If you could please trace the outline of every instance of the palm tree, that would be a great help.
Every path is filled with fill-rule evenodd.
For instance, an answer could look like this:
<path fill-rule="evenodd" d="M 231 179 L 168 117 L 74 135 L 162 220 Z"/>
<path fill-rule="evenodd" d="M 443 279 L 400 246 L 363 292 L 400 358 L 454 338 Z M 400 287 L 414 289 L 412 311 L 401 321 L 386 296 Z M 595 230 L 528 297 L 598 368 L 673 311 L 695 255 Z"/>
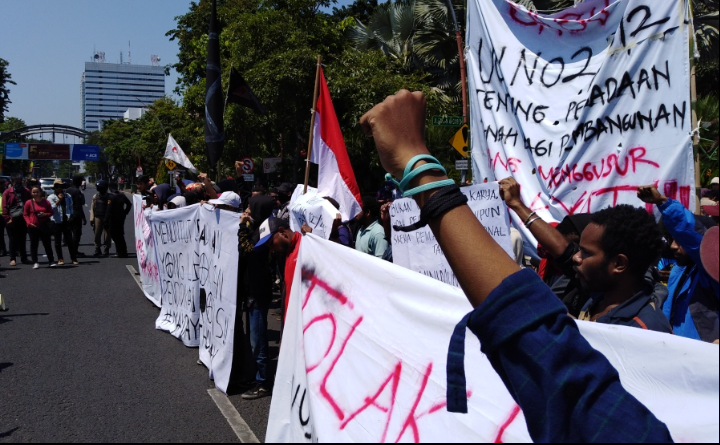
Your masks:
<path fill-rule="evenodd" d="M 413 47 L 413 40 L 415 25 L 413 12 L 416 1 L 404 0 L 394 2 L 389 2 L 378 7 L 371 16 L 368 26 L 356 19 L 356 26 L 349 28 L 349 39 L 355 48 L 361 51 L 378 48 L 387 56 L 398 62 L 404 69 L 408 71 L 422 67 L 416 56 Z"/>

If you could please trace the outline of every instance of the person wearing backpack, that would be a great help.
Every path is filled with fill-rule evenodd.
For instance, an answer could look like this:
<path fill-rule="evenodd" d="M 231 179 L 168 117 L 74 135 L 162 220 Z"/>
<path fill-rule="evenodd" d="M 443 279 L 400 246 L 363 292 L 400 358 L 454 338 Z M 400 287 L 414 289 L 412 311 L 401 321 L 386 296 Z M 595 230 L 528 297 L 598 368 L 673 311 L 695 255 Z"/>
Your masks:
<path fill-rule="evenodd" d="M 62 266 L 65 264 L 62 250 L 63 238 L 68 249 L 73 265 L 78 265 L 76 247 L 73 238 L 71 223 L 74 213 L 74 202 L 71 196 L 64 189 L 64 183 L 60 180 L 56 180 L 53 185 L 53 193 L 47 199 L 53 210 L 53 220 L 55 224 L 55 248 L 58 259 L 58 265 Z"/>
<path fill-rule="evenodd" d="M 10 266 L 15 267 L 18 253 L 23 264 L 29 264 L 27 257 L 26 245 L 27 227 L 23 215 L 24 206 L 27 201 L 31 200 L 31 191 L 22 185 L 22 176 L 16 173 L 12 178 L 12 185 L 2 194 L 2 216 L 7 229 L 9 241 Z"/>
<path fill-rule="evenodd" d="M 43 197 L 43 193 L 40 186 L 34 186 L 32 190 L 32 198 L 25 203 L 24 210 L 24 218 L 27 225 L 31 243 L 31 257 L 34 264 L 34 269 L 39 269 L 38 250 L 39 243 L 41 240 L 49 261 L 49 265 L 52 269 L 58 265 L 55 262 L 51 243 L 52 237 L 55 232 L 55 224 L 52 220 L 54 213 L 51 205 L 49 201 Z"/>

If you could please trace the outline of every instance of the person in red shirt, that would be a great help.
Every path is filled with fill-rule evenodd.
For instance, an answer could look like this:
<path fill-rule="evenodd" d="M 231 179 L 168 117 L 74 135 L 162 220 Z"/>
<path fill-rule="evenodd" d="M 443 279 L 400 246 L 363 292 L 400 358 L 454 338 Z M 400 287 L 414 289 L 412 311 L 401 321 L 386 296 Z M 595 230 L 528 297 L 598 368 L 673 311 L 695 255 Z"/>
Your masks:
<path fill-rule="evenodd" d="M 25 203 L 23 216 L 27 225 L 31 243 L 31 258 L 34 265 L 34 269 L 39 269 L 38 254 L 38 247 L 41 239 L 51 268 L 56 266 L 51 245 L 52 230 L 50 220 L 53 215 L 53 210 L 49 201 L 43 197 L 41 186 L 34 186 L 31 192 L 32 198 Z"/>

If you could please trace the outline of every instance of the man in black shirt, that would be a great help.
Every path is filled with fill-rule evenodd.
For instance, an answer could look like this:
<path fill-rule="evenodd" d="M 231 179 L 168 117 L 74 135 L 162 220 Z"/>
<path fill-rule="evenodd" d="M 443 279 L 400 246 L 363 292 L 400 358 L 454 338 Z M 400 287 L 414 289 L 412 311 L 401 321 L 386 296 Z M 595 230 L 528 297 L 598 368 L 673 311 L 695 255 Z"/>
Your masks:
<path fill-rule="evenodd" d="M 87 224 L 87 220 L 83 210 L 86 203 L 84 195 L 80 189 L 84 180 L 83 176 L 77 175 L 73 177 L 73 185 L 66 190 L 66 193 L 72 198 L 73 204 L 73 213 L 68 222 L 69 223 L 72 235 L 72 242 L 78 257 L 83 257 L 86 255 L 78 250 L 82 233 L 82 226 Z"/>
<path fill-rule="evenodd" d="M 128 254 L 126 242 L 124 236 L 124 225 L 126 217 L 132 209 L 132 203 L 124 193 L 119 191 L 116 183 L 110 183 L 109 203 L 105 219 L 105 226 L 109 227 L 108 231 L 116 247 L 116 254 L 112 258 L 127 258 Z"/>

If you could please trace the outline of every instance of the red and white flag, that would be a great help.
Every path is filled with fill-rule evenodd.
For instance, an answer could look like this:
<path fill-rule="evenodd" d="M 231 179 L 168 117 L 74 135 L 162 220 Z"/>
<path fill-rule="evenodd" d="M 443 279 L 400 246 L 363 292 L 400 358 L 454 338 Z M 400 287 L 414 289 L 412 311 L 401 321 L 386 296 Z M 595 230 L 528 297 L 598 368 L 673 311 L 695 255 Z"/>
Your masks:
<path fill-rule="evenodd" d="M 318 195 L 323 196 L 329 196 L 335 199 L 340 205 L 340 211 L 344 221 L 350 220 L 362 211 L 362 201 L 359 188 L 356 181 L 339 124 L 332 102 L 323 71 L 320 69 L 320 87 L 314 131 L 314 136 L 310 161 L 319 165 L 318 184 Z"/>
<path fill-rule="evenodd" d="M 173 161 L 177 164 L 183 166 L 193 173 L 197 173 L 197 171 L 189 159 L 185 154 L 178 144 L 170 133 L 166 147 L 166 151 L 164 157 Z"/>

